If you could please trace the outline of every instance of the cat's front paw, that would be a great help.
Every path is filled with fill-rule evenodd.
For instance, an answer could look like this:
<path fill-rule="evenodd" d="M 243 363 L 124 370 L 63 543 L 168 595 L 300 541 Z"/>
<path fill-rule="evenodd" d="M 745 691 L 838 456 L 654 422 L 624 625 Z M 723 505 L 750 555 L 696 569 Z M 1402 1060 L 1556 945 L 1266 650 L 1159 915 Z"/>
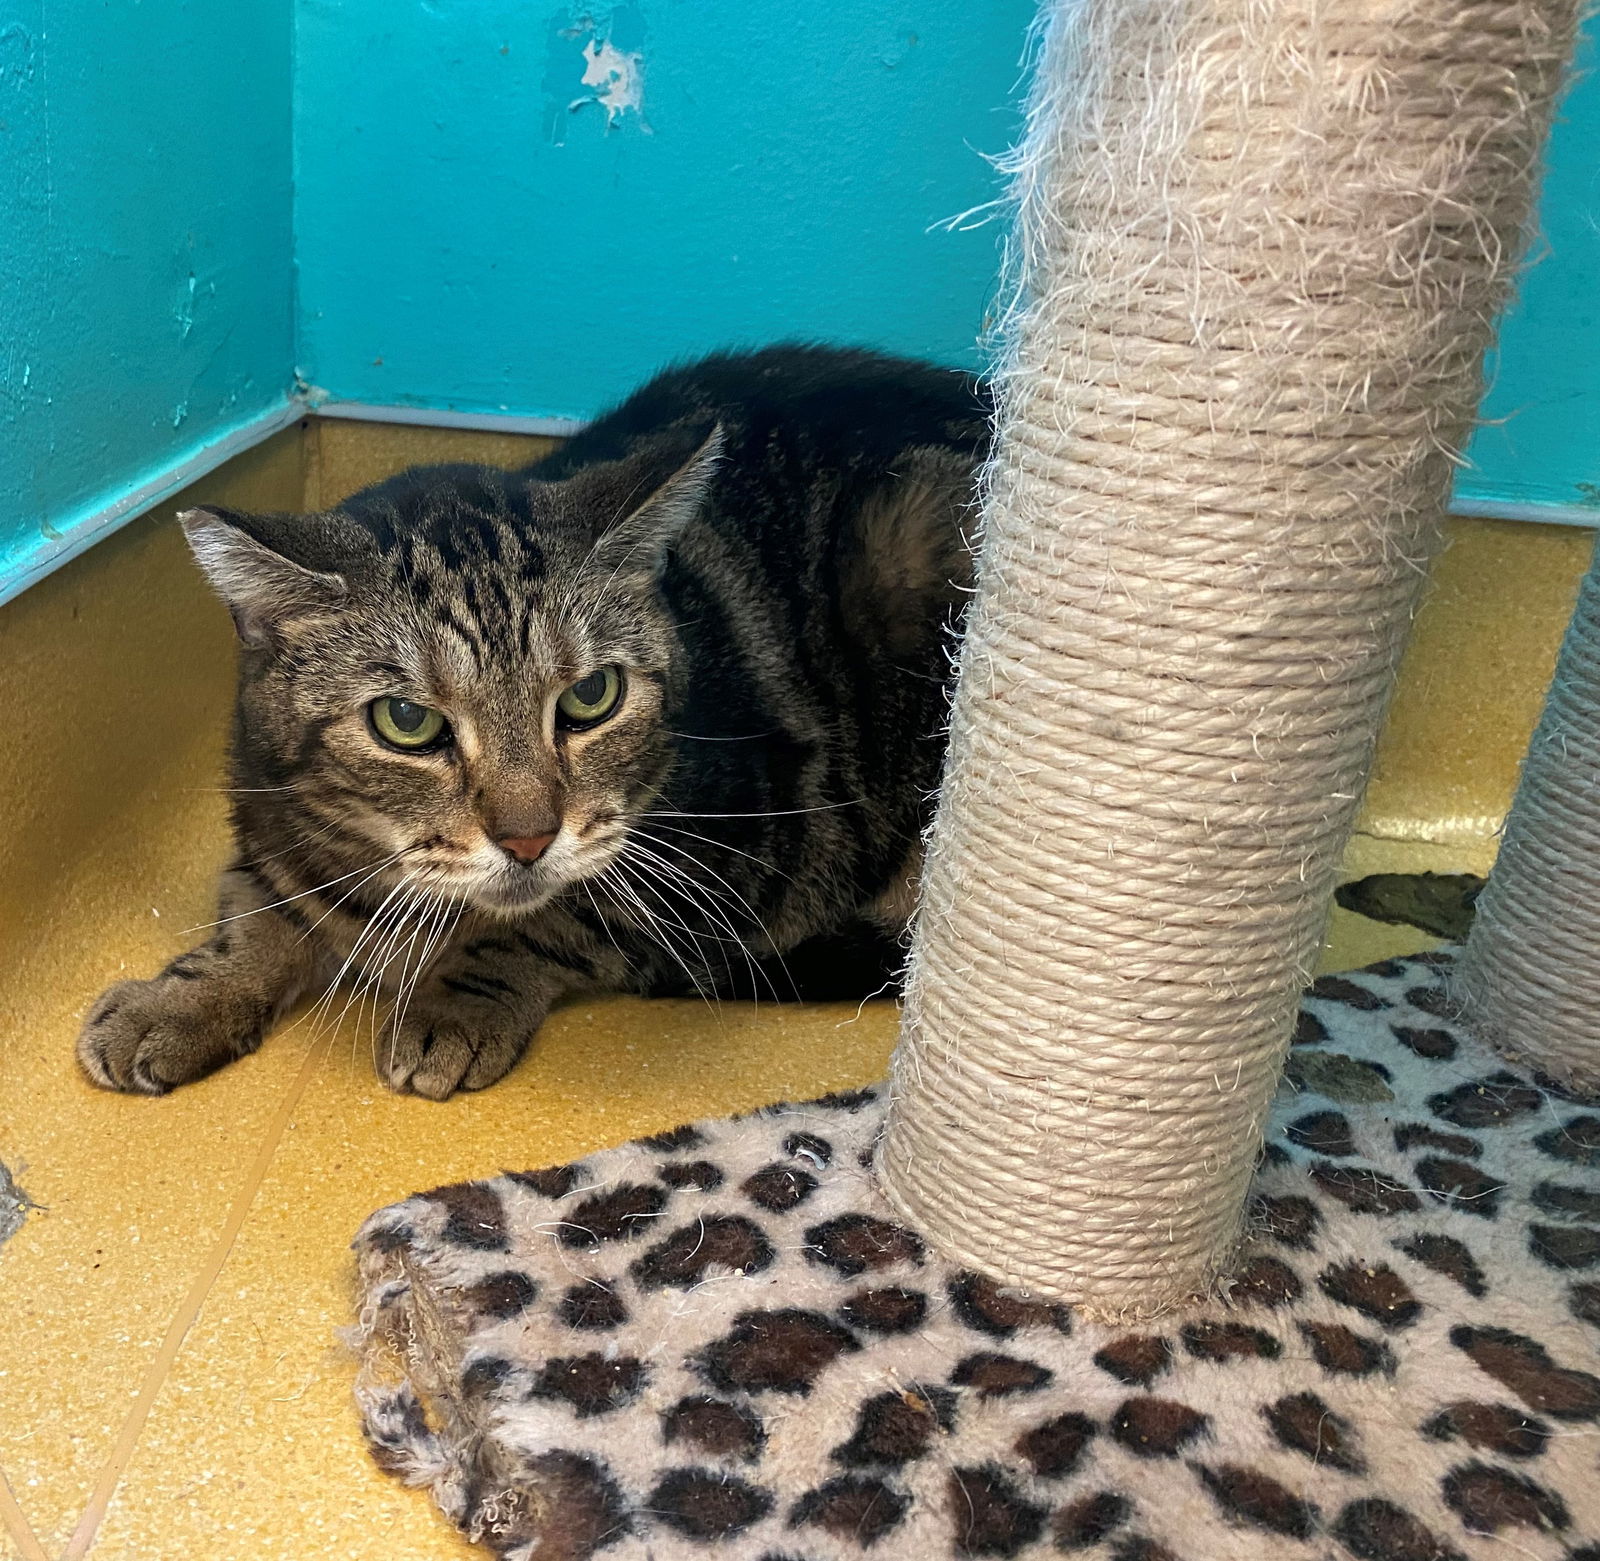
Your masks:
<path fill-rule="evenodd" d="M 526 1028 L 505 1023 L 483 1022 L 476 1014 L 470 1020 L 439 1013 L 408 1014 L 398 1031 L 392 1029 L 380 1037 L 375 1060 L 380 1079 L 396 1092 L 416 1094 L 442 1101 L 458 1090 L 481 1090 L 501 1079 L 523 1055 L 531 1038 Z"/>
<path fill-rule="evenodd" d="M 262 1037 L 262 1015 L 252 1006 L 245 1009 L 210 981 L 162 975 L 150 980 L 127 980 L 110 987 L 98 1000 L 78 1036 L 77 1055 L 81 1067 L 94 1084 L 117 1091 L 158 1095 L 195 1080 L 258 1048 Z"/>

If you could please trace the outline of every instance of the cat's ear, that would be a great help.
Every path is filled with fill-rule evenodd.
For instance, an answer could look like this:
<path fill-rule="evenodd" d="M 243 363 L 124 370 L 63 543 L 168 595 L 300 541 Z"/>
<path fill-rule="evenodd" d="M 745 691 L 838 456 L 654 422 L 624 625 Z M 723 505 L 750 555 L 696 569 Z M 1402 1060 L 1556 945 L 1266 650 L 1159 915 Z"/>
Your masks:
<path fill-rule="evenodd" d="M 683 462 L 619 520 L 610 525 L 596 543 L 593 556 L 598 566 L 617 576 L 635 574 L 650 580 L 659 576 L 669 550 L 689 520 L 700 510 L 726 441 L 723 427 L 718 423 L 689 458 Z"/>
<path fill-rule="evenodd" d="M 311 567 L 288 556 L 290 522 L 281 517 L 252 517 L 218 507 L 191 509 L 178 517 L 197 563 L 231 612 L 240 640 L 249 645 L 261 645 L 289 623 L 335 609 L 345 600 L 348 585 L 341 574 Z"/>

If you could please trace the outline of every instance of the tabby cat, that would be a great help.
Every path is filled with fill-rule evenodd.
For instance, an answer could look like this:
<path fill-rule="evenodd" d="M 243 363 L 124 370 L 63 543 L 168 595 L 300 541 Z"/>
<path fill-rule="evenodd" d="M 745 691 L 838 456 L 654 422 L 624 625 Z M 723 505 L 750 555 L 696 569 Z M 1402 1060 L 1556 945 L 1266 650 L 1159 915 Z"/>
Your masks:
<path fill-rule="evenodd" d="M 209 508 L 182 517 L 196 559 L 230 609 L 242 648 L 232 751 L 234 853 L 211 937 L 153 978 L 113 985 L 90 1012 L 77 1049 L 87 1075 L 107 1088 L 159 1095 L 253 1051 L 277 1017 L 307 993 L 363 993 L 384 1016 L 374 1027 L 374 1063 L 388 1086 L 438 1099 L 496 1082 L 519 1060 L 552 1004 L 570 993 L 612 991 L 772 997 L 865 994 L 894 964 L 941 763 L 951 636 L 972 574 L 966 534 L 977 467 L 987 452 L 990 410 L 982 385 L 961 373 L 860 351 L 786 345 L 668 370 L 528 471 L 449 465 L 413 469 L 316 516 L 255 517 Z"/>

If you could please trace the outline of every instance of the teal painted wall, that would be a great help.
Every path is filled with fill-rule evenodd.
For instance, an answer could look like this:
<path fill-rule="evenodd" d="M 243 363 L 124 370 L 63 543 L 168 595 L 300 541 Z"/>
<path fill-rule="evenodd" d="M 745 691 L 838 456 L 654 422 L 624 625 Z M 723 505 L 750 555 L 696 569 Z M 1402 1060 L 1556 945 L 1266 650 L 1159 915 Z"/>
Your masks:
<path fill-rule="evenodd" d="M 986 158 L 1014 138 L 1020 55 L 1034 0 L 818 0 L 782 8 L 721 0 L 627 0 L 593 9 L 502 0 L 0 0 L 0 596 L 87 541 L 109 511 L 284 406 L 297 377 L 343 401 L 477 413 L 586 417 L 665 361 L 714 346 L 798 336 L 870 343 L 969 364 L 993 293 L 999 225 L 958 219 L 999 193 Z M 1529 274 L 1507 322 L 1485 415 L 1457 496 L 1479 506 L 1542 504 L 1571 519 L 1600 506 L 1600 73 L 1572 91 L 1555 138 L 1542 215 L 1550 252 Z"/>
<path fill-rule="evenodd" d="M 1018 65 L 1033 0 L 819 0 L 780 8 L 721 0 L 635 0 L 597 8 L 530 6 L 519 0 L 296 0 L 298 249 L 301 374 L 339 400 L 484 413 L 586 417 L 668 359 L 721 344 L 800 335 L 864 342 L 970 364 L 995 275 L 995 226 L 950 232 L 935 225 L 993 197 L 998 184 L 980 154 L 1003 150 L 1014 132 Z M 1542 211 L 1550 252 L 1528 275 L 1506 328 L 1485 417 L 1457 491 L 1468 502 L 1600 505 L 1600 79 L 1591 74 L 1569 94 Z M 607 48 L 638 68 L 604 106 Z"/>
<path fill-rule="evenodd" d="M 0 0 L 0 582 L 85 539 L 76 533 L 106 506 L 284 401 L 293 362 L 290 84 L 292 13 L 288 0 L 54 0 Z"/>
<path fill-rule="evenodd" d="M 1583 507 L 1594 511 L 1600 524 L 1600 15 L 1591 15 L 1578 60 L 1580 72 L 1553 131 L 1540 213 L 1544 239 L 1502 327 L 1500 349 L 1489 361 L 1490 388 L 1481 411 L 1485 420 L 1467 453 L 1474 464 L 1457 479 L 1457 499 L 1489 503 L 1496 513 L 1507 502 Z"/>
<path fill-rule="evenodd" d="M 496 413 L 587 416 L 668 359 L 720 345 L 800 336 L 868 343 L 970 364 L 996 271 L 998 223 L 953 232 L 937 226 L 994 197 L 999 182 L 982 154 L 1002 152 L 1014 136 L 1021 58 L 1035 0 L 812 0 L 780 6 L 737 0 L 638 0 L 595 8 L 495 0 L 298 0 L 296 102 L 301 374 L 339 399 Z M 595 82 L 615 60 L 621 80 Z"/>

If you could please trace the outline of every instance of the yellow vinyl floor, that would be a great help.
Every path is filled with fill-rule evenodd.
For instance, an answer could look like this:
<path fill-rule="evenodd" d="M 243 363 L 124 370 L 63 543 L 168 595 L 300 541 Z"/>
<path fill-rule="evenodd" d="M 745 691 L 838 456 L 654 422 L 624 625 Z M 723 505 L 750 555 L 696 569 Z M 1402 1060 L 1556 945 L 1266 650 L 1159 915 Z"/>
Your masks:
<path fill-rule="evenodd" d="M 159 1561 L 176 1556 L 218 1561 L 422 1561 L 470 1554 L 426 1502 L 375 1471 L 359 1442 L 338 1329 L 351 1321 L 350 1235 L 371 1210 L 429 1185 L 563 1160 L 689 1118 L 870 1081 L 882 1075 L 896 1030 L 892 1006 L 756 1008 L 614 999 L 568 1008 L 549 1021 L 531 1055 L 497 1088 L 442 1104 L 389 1095 L 372 1080 L 364 1033 L 290 1028 L 244 1062 L 162 1100 L 105 1095 L 78 1076 L 71 1046 L 85 1007 L 117 975 L 151 972 L 211 916 L 211 881 L 225 850 L 221 755 L 231 681 L 231 628 L 190 567 L 171 515 L 201 497 L 246 508 L 288 509 L 332 503 L 353 487 L 417 459 L 530 460 L 537 441 L 312 420 L 241 458 L 0 609 L 0 951 L 0 1157 L 38 1206 L 0 1253 L 0 1556 L 9 1561 Z M 1460 521 L 1418 626 L 1348 871 L 1486 868 L 1592 538 L 1585 531 Z M 1430 945 L 1425 936 L 1336 912 L 1324 965 L 1335 969 Z"/>

